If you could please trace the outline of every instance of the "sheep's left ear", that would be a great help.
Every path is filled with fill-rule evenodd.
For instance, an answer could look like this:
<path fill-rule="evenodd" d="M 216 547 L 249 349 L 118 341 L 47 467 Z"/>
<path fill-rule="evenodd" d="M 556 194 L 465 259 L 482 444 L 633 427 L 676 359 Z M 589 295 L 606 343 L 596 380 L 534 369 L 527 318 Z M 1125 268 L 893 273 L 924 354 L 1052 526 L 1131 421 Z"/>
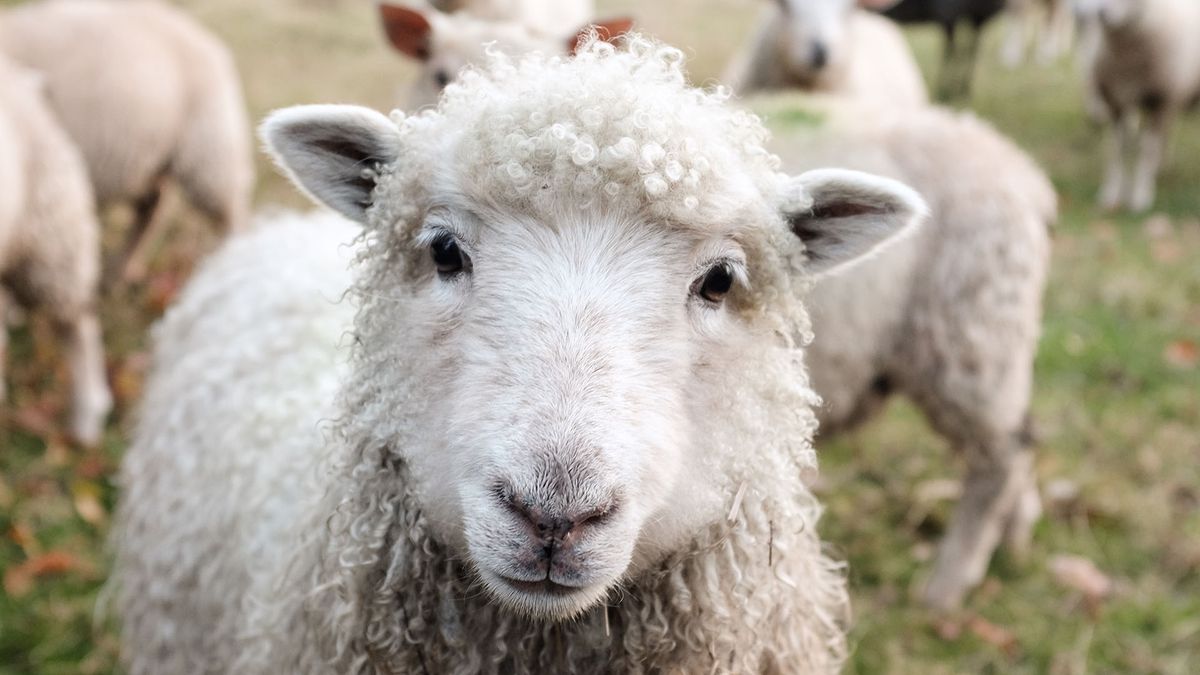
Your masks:
<path fill-rule="evenodd" d="M 897 181 L 862 172 L 836 169 L 825 169 L 806 172 L 790 180 L 785 188 L 782 212 L 793 233 L 805 243 L 809 271 L 817 275 L 825 274 L 869 254 L 908 231 L 924 219 L 928 212 L 925 202 L 913 189 Z"/>
<path fill-rule="evenodd" d="M 585 38 L 594 30 L 600 40 L 614 43 L 624 34 L 632 30 L 634 21 L 631 17 L 619 17 L 595 21 L 581 28 L 573 35 L 567 39 L 567 54 L 575 54 L 578 48 Z"/>
<path fill-rule="evenodd" d="M 397 127 L 388 117 L 368 108 L 345 105 L 306 105 L 277 110 L 261 124 L 260 134 L 269 152 L 292 181 L 318 203 L 322 203 L 356 221 L 365 223 L 375 180 L 366 170 L 394 162 L 399 155 L 400 137 Z"/>

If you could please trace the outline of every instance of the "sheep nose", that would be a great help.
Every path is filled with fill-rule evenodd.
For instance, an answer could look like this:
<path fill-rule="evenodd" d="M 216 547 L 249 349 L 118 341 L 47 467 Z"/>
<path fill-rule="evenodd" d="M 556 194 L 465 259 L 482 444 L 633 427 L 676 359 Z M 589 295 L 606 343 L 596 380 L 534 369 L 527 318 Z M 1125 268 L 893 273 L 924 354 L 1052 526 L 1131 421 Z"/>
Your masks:
<path fill-rule="evenodd" d="M 810 61 L 813 68 L 818 69 L 824 68 L 828 61 L 828 51 L 825 45 L 819 41 L 813 44 L 810 57 Z"/>
<path fill-rule="evenodd" d="M 600 506 L 591 506 L 551 511 L 539 506 L 535 500 L 518 494 L 506 493 L 502 498 L 510 511 L 524 520 L 533 535 L 546 546 L 553 544 L 558 548 L 569 546 L 585 531 L 602 523 L 611 517 L 616 508 L 615 502 L 610 502 Z"/>

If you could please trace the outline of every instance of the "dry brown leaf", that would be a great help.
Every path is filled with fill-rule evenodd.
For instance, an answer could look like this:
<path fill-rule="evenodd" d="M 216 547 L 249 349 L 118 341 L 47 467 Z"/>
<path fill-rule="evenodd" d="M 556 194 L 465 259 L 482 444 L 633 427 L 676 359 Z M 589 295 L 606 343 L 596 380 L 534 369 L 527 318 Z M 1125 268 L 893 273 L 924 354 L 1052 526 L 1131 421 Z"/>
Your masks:
<path fill-rule="evenodd" d="M 1097 567 L 1091 560 L 1081 556 L 1071 555 L 1055 555 L 1049 561 L 1048 565 L 1052 575 L 1056 582 L 1068 588 L 1079 591 L 1087 598 L 1094 601 L 1102 600 L 1110 595 L 1113 589 L 1113 581 Z"/>
<path fill-rule="evenodd" d="M 78 563 L 75 557 L 65 552 L 59 551 L 51 551 L 44 554 L 30 558 L 22 563 L 10 567 L 5 572 L 3 582 L 4 589 L 9 596 L 15 598 L 27 595 L 33 588 L 35 581 L 39 578 L 51 575 L 61 574 L 78 568 Z"/>
<path fill-rule="evenodd" d="M 143 351 L 139 351 L 130 354 L 116 366 L 111 374 L 112 388 L 114 396 L 120 404 L 127 405 L 140 398 L 143 382 L 150 360 L 149 354 Z"/>
<path fill-rule="evenodd" d="M 986 643 L 993 646 L 1002 651 L 1009 657 L 1016 657 L 1020 650 L 1020 645 L 1015 635 L 1010 630 L 976 615 L 967 620 L 967 628 L 977 637 Z"/>
<path fill-rule="evenodd" d="M 1193 340 L 1177 340 L 1168 344 L 1164 350 L 1163 358 L 1171 366 L 1182 369 L 1190 369 L 1195 367 L 1200 360 L 1200 348 Z"/>

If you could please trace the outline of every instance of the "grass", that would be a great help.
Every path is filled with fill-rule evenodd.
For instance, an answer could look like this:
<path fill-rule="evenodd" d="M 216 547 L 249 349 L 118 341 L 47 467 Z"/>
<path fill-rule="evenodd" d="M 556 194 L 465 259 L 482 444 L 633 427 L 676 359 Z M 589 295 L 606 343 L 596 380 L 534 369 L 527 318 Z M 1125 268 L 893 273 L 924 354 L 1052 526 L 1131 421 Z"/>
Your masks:
<path fill-rule="evenodd" d="M 1038 472 L 1049 501 L 1030 559 L 1021 564 L 1001 554 L 962 614 L 933 618 L 911 600 L 952 505 L 934 488 L 960 473 L 955 459 L 910 405 L 898 400 L 876 422 L 822 446 L 826 537 L 849 562 L 857 618 L 852 637 L 851 673 L 1189 673 L 1200 661 L 1200 376 L 1194 357 L 1200 330 L 1200 120 L 1190 118 L 1175 131 L 1172 157 L 1160 181 L 1159 212 L 1141 217 L 1107 215 L 1092 207 L 1101 161 L 1100 132 L 1085 121 L 1075 71 L 1069 63 L 1005 70 L 996 65 L 996 32 L 990 33 L 970 106 L 1027 149 L 1049 171 L 1061 196 L 1062 218 L 1054 230 L 1054 257 L 1037 373 L 1035 408 L 1040 437 Z M 213 239 L 202 224 L 183 214 L 162 246 L 151 282 L 107 294 L 102 310 L 118 407 L 102 448 L 88 451 L 70 447 L 55 431 L 63 409 L 65 376 L 48 329 L 34 318 L 15 331 L 8 376 L 11 395 L 0 421 L 0 673 L 106 673 L 115 670 L 116 638 L 96 604 L 107 572 L 105 538 L 117 491 L 112 482 L 146 361 L 147 329 Z M 412 70 L 384 49 L 367 3 L 344 0 L 190 0 L 181 3 L 234 47 L 255 118 L 275 107 L 299 102 L 344 101 L 387 108 Z M 645 28 L 689 49 L 696 81 L 712 81 L 749 30 L 757 3 L 752 0 L 695 0 L 653 3 L 601 1 L 606 14 L 636 13 Z M 1090 558 L 1114 583 L 1113 596 L 1094 606 L 1052 576 L 1048 562 L 1059 553 Z M 259 202 L 303 205 L 303 201 L 261 160 Z M 936 73 L 937 41 L 932 30 L 909 32 L 926 74 Z"/>

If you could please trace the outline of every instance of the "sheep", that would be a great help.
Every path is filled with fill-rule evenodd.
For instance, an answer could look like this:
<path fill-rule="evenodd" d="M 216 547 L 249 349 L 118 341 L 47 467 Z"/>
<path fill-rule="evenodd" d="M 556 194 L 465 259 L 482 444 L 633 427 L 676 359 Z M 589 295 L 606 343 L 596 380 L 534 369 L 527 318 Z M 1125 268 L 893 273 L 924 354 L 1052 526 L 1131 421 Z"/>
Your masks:
<path fill-rule="evenodd" d="M 412 111 L 435 104 L 441 92 L 465 66 L 483 62 L 489 49 L 498 49 L 511 54 L 539 51 L 550 53 L 572 52 L 579 36 L 586 27 L 584 23 L 573 24 L 569 30 L 549 32 L 533 29 L 522 19 L 490 15 L 479 16 L 463 10 L 448 14 L 434 9 L 381 3 L 379 7 L 382 25 L 389 42 L 400 53 L 421 63 L 421 70 L 405 98 L 405 106 Z M 631 28 L 633 22 L 625 17 L 596 21 L 593 26 L 609 39 L 616 39 Z"/>
<path fill-rule="evenodd" d="M 1001 59 L 1009 68 L 1016 68 L 1023 60 L 1031 37 L 1041 37 L 1037 55 L 1043 62 L 1049 62 L 1059 57 L 1070 46 L 1073 30 L 1073 19 L 1070 0 L 1007 0 L 1005 9 L 1008 15 L 1008 32 L 1001 51 Z"/>
<path fill-rule="evenodd" d="M 1200 33 L 1200 5 L 1191 0 L 1092 0 L 1091 15 L 1098 28 L 1089 66 L 1089 87 L 1103 104 L 1110 128 L 1106 172 L 1099 193 L 1099 204 L 1106 209 L 1128 208 L 1133 211 L 1147 211 L 1155 202 L 1156 182 L 1163 158 L 1165 141 L 1177 116 L 1200 101 L 1200 46 L 1195 39 Z M 1136 155 L 1132 172 L 1127 172 L 1126 167 L 1131 154 Z"/>
<path fill-rule="evenodd" d="M 1056 215 L 1056 195 L 1046 175 L 1018 148 L 976 117 L 932 107 L 890 113 L 841 100 L 789 98 L 753 102 L 757 110 L 806 109 L 815 124 L 774 144 L 789 171 L 822 164 L 867 170 L 901 180 L 918 190 L 930 204 L 931 218 L 918 232 L 878 253 L 870 262 L 820 279 L 808 299 L 815 338 L 807 353 L 811 383 L 824 402 L 818 410 L 820 439 L 869 420 L 891 393 L 904 394 L 921 409 L 931 426 L 965 459 L 966 471 L 961 498 L 921 596 L 925 603 L 939 610 L 954 609 L 983 577 L 992 554 L 1003 537 L 1019 558 L 1028 550 L 1031 531 L 1041 511 L 1033 465 L 1030 400 L 1049 250 L 1048 227 Z"/>
<path fill-rule="evenodd" d="M 916 227 L 926 210 L 920 196 L 899 182 L 847 170 L 779 174 L 757 118 L 728 104 L 726 90 L 697 90 L 686 83 L 681 52 L 634 35 L 617 48 L 589 36 L 574 58 L 495 55 L 447 89 L 437 111 L 388 117 L 356 106 L 305 106 L 274 113 L 262 126 L 265 143 L 301 189 L 365 228 L 356 243 L 350 309 L 332 304 L 344 282 L 334 243 L 353 236 L 320 227 L 266 229 L 232 242 L 200 271 L 160 327 L 147 393 L 121 473 L 115 568 L 125 661 L 131 673 L 504 672 L 834 672 L 845 657 L 846 587 L 841 565 L 826 557 L 815 529 L 821 508 L 803 481 L 816 467 L 809 441 L 816 423 L 802 354 L 810 332 L 802 298 L 812 278 L 869 253 Z"/>
<path fill-rule="evenodd" d="M 136 281 L 145 275 L 147 247 L 160 221 L 160 196 L 166 182 L 176 182 L 191 205 L 210 218 L 221 233 L 241 230 L 248 214 L 254 175 L 249 129 L 237 71 L 228 50 L 216 38 L 179 11 L 157 1 L 40 0 L 0 11 L 0 49 L 14 60 L 45 75 L 51 103 L 62 125 L 82 152 L 100 205 L 131 204 L 135 215 L 116 267 L 128 281 Z"/>
<path fill-rule="evenodd" d="M 95 306 L 99 267 L 99 229 L 95 219 L 92 193 L 82 159 L 44 102 L 40 77 L 0 58 L 0 179 L 0 279 L 11 298 L 27 308 L 47 313 L 65 342 L 72 383 L 72 402 L 69 432 L 79 441 L 88 445 L 98 444 L 112 401 L 106 381 L 103 343 Z M 0 399 L 4 399 L 3 366 L 7 343 L 4 296 L 0 294 Z"/>
<path fill-rule="evenodd" d="M 765 13 L 749 49 L 735 59 L 728 69 L 724 80 L 739 94 L 749 94 L 759 90 L 792 87 L 813 91 L 841 93 L 890 106 L 912 107 L 927 104 L 928 96 L 922 76 L 904 36 L 891 22 L 857 8 L 854 0 L 777 0 Z"/>
<path fill-rule="evenodd" d="M 885 16 L 902 24 L 913 23 L 936 23 L 941 27 L 945 37 L 941 70 L 937 89 L 939 98 L 948 99 L 962 98 L 968 95 L 978 53 L 980 36 L 985 25 L 1004 9 L 1007 0 L 869 0 L 872 8 L 879 9 Z M 968 22 L 972 28 L 968 41 L 963 50 L 956 42 L 957 26 L 964 21 Z"/>
<path fill-rule="evenodd" d="M 562 36 L 579 29 L 595 16 L 595 8 L 593 0 L 438 0 L 429 4 L 444 13 L 465 12 L 482 19 L 497 21 L 518 21 L 537 33 L 550 36 Z"/>

